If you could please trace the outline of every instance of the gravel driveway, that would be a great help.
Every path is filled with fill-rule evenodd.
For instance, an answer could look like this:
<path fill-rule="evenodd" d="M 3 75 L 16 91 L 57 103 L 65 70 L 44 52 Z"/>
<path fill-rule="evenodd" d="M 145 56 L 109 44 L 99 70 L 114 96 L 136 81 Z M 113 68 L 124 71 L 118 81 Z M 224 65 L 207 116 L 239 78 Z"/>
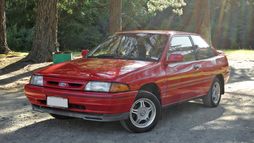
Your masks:
<path fill-rule="evenodd" d="M 22 90 L 12 91 L 0 91 L 0 143 L 26 143 L 30 142 L 37 143 L 41 142 L 56 143 L 60 142 L 67 143 L 75 142 L 76 143 L 88 143 L 92 142 L 105 143 L 121 142 L 132 143 L 161 143 L 170 142 L 174 143 L 187 142 L 213 142 L 229 143 L 234 142 L 254 142 L 254 62 L 248 61 L 231 61 L 230 64 L 232 66 L 230 82 L 226 86 L 226 92 L 219 107 L 217 108 L 206 108 L 198 101 L 193 101 L 169 107 L 163 111 L 163 115 L 160 121 L 154 130 L 148 133 L 134 134 L 125 131 L 118 122 L 106 123 L 91 122 L 78 119 L 61 120 L 57 120 L 44 113 L 33 112 L 27 100 L 24 95 Z"/>

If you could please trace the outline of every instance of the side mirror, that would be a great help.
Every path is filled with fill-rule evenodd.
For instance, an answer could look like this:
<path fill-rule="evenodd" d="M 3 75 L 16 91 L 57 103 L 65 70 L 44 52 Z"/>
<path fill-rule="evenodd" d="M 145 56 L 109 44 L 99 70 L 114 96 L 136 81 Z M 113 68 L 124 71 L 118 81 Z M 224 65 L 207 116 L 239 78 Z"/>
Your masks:
<path fill-rule="evenodd" d="M 184 60 L 184 56 L 181 54 L 171 54 L 167 59 L 166 63 L 168 64 L 171 63 L 183 62 Z"/>
<path fill-rule="evenodd" d="M 194 50 L 196 50 L 200 47 L 197 45 L 195 45 L 193 46 Z"/>
<path fill-rule="evenodd" d="M 89 52 L 89 50 L 82 50 L 81 54 L 83 58 L 86 57 Z"/>

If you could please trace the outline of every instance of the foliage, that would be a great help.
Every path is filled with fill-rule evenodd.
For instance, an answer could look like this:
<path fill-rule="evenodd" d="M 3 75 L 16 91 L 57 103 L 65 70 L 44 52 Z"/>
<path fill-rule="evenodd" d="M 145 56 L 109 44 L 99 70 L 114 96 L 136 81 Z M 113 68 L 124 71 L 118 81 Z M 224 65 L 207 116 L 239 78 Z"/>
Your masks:
<path fill-rule="evenodd" d="M 69 0 L 64 0 L 59 4 L 61 8 L 60 11 L 59 30 L 59 34 L 60 50 L 72 50 L 89 49 L 95 46 L 104 39 L 107 35 L 107 28 L 108 30 L 107 22 L 108 17 L 107 0 L 83 0 L 82 3 L 75 2 L 75 0 L 67 1 Z"/>
<path fill-rule="evenodd" d="M 254 1 L 252 0 L 232 0 L 228 1 L 223 0 L 225 1 L 224 7 L 221 3 L 221 0 L 215 0 L 213 3 L 213 14 L 212 19 L 213 23 L 212 30 L 217 32 L 212 35 L 214 43 L 216 46 L 224 49 L 242 49 L 246 48 L 250 49 L 254 49 L 254 38 L 253 40 L 254 33 L 254 29 L 253 27 L 254 23 L 254 19 L 253 15 L 254 11 Z M 220 22 L 219 20 L 221 15 L 222 19 Z"/>
<path fill-rule="evenodd" d="M 212 42 L 215 47 L 219 49 L 254 49 L 254 39 L 252 38 L 254 35 L 254 19 L 253 15 L 254 9 L 254 0 L 212 0 L 210 2 L 211 14 L 211 32 Z M 184 14 L 179 16 L 173 14 L 169 12 L 169 9 L 165 9 L 161 12 L 157 13 L 157 15 L 151 18 L 153 24 L 148 28 L 153 29 L 159 29 L 170 29 L 182 31 L 188 31 L 192 32 L 194 25 L 189 25 L 185 23 L 186 19 L 189 21 L 191 16 L 192 11 L 196 8 L 194 4 L 195 0 L 189 0 L 185 2 L 188 4 L 183 8 Z"/>
<path fill-rule="evenodd" d="M 60 0 L 58 5 L 59 11 L 59 36 L 60 50 L 72 50 L 89 49 L 95 46 L 109 35 L 108 30 L 108 0 Z M 13 50 L 22 51 L 26 51 L 31 49 L 33 34 L 33 28 L 35 21 L 36 1 L 20 0 L 15 1 L 7 0 L 7 16 L 8 20 L 7 24 L 8 28 L 8 42 L 10 46 Z M 122 15 L 123 17 L 123 29 L 127 30 L 130 29 L 142 29 L 156 13 L 158 11 L 160 11 L 169 6 L 180 8 L 181 4 L 174 4 L 180 0 L 170 0 L 158 2 L 152 0 L 142 0 L 138 1 L 134 0 L 124 0 L 123 3 L 124 7 Z M 182 0 L 179 1 L 182 2 L 184 6 L 184 3 Z"/>
<path fill-rule="evenodd" d="M 109 2 L 108 0 L 59 0 L 58 9 L 59 7 L 59 19 L 58 40 L 60 44 L 60 50 L 67 50 L 78 51 L 81 49 L 89 49 L 95 46 L 102 41 L 108 36 Z M 254 49 L 254 26 L 254 20 L 253 16 L 254 10 L 254 0 L 211 0 L 212 26 L 212 39 L 216 48 L 250 48 Z M 122 12 L 123 26 L 123 30 L 142 29 L 159 29 L 188 30 L 183 22 L 189 16 L 185 16 L 185 13 L 190 13 L 194 8 L 194 0 L 127 0 L 123 0 L 123 8 Z M 7 32 L 8 44 L 11 49 L 17 51 L 27 51 L 31 49 L 33 37 L 33 33 L 36 15 L 36 0 L 6 0 Z"/>
<path fill-rule="evenodd" d="M 37 0 L 18 0 L 16 1 L 6 0 L 6 7 L 7 27 L 7 38 L 8 44 L 11 49 L 15 51 L 27 51 L 31 49 L 33 36 L 33 29 L 35 22 L 35 1 Z"/>
<path fill-rule="evenodd" d="M 85 49 L 89 49 L 95 46 L 100 42 L 105 39 L 108 35 L 108 29 L 109 9 L 108 11 L 109 5 L 108 0 L 72 0 L 62 0 L 59 5 L 61 12 L 60 18 L 59 35 L 59 40 L 62 50 L 69 50 L 76 49 L 74 50 Z M 169 6 L 180 8 L 185 4 L 183 0 L 165 0 L 168 2 L 159 3 L 153 0 L 138 0 L 140 1 L 132 0 L 123 0 L 123 14 L 122 12 L 123 20 L 123 30 L 136 29 L 140 28 L 145 27 L 149 20 L 156 12 L 164 9 Z"/>
<path fill-rule="evenodd" d="M 184 0 L 138 0 L 140 1 L 132 0 L 124 0 L 123 15 L 122 13 L 123 19 L 123 29 L 125 30 L 138 29 L 159 29 L 164 26 L 162 25 L 164 24 L 154 25 L 153 20 L 156 22 L 157 21 L 153 19 L 162 13 L 162 12 L 167 10 L 168 14 L 176 15 L 181 15 L 183 11 L 182 11 L 184 6 L 186 6 L 186 4 Z M 166 18 L 168 17 L 164 17 L 164 19 Z"/>
<path fill-rule="evenodd" d="M 186 4 L 184 0 L 149 0 L 147 4 L 148 10 L 149 12 L 154 13 L 158 11 L 161 11 L 169 7 L 170 6 L 174 8 L 173 12 L 180 14 L 180 15 L 183 14 L 183 10 L 182 7 L 185 6 L 186 6 Z"/>
<path fill-rule="evenodd" d="M 33 34 L 34 32 L 33 28 L 26 28 L 22 27 L 18 29 L 17 26 L 18 25 L 14 25 L 9 28 L 8 27 L 7 34 L 8 32 L 7 36 L 9 47 L 10 47 L 15 51 L 29 51 L 32 46 Z"/>

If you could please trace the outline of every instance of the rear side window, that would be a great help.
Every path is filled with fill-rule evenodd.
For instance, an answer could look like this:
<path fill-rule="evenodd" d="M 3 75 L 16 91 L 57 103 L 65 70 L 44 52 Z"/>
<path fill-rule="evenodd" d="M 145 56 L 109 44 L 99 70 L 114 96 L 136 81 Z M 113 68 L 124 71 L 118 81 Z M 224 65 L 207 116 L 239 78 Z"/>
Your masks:
<path fill-rule="evenodd" d="M 171 46 L 168 52 L 168 56 L 170 56 L 170 54 L 182 54 L 184 56 L 184 60 L 185 62 L 190 61 L 194 61 L 195 59 L 195 51 L 194 51 L 192 43 L 189 37 L 187 36 L 176 36 L 172 38 L 171 42 Z"/>
<path fill-rule="evenodd" d="M 214 55 L 212 50 L 208 43 L 202 38 L 199 36 L 191 36 L 192 39 L 194 44 L 195 45 L 197 49 L 196 50 L 196 56 L 197 60 L 205 59 L 213 57 Z"/>

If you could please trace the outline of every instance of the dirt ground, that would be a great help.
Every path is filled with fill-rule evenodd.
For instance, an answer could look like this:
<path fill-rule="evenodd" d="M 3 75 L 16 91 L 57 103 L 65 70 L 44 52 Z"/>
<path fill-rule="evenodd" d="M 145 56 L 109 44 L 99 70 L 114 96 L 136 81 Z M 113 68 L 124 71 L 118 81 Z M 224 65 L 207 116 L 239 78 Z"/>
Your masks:
<path fill-rule="evenodd" d="M 239 142 L 254 143 L 254 61 L 234 60 L 230 60 L 231 70 L 231 78 L 229 82 L 226 86 L 226 92 L 222 99 L 220 106 L 216 108 L 206 108 L 198 101 L 193 101 L 169 107 L 163 110 L 163 115 L 155 129 L 147 133 L 137 134 L 129 133 L 122 128 L 119 122 L 105 123 L 86 121 L 79 119 L 57 120 L 44 113 L 38 113 L 31 110 L 31 107 L 23 93 L 23 89 L 5 90 L 9 88 L 3 86 L 10 84 L 9 80 L 2 82 L 7 78 L 12 78 L 11 76 L 7 77 L 0 76 L 0 86 L 3 88 L 0 91 L 0 143 L 28 143 L 26 142 L 41 143 L 47 142 L 50 143 L 68 143 L 72 142 L 79 143 L 88 143 L 92 142 L 99 143 L 115 143 L 119 142 L 130 143 L 162 143 L 169 142 L 176 143 L 185 142 L 226 143 Z M 23 66 L 22 70 L 29 72 L 40 66 L 46 65 L 37 65 L 31 67 Z"/>

